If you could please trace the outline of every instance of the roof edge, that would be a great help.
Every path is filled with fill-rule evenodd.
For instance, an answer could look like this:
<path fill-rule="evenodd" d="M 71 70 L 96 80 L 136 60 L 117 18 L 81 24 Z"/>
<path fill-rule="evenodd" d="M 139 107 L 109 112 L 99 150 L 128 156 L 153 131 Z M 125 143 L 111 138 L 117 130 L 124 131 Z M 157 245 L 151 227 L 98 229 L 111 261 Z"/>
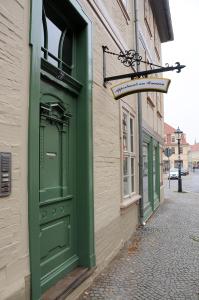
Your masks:
<path fill-rule="evenodd" d="M 170 0 L 158 0 L 160 1 L 154 0 L 150 0 L 151 7 L 155 18 L 160 38 L 161 43 L 162 43 L 175 40 L 174 39 L 174 36 L 172 23 L 170 10 L 169 1 Z"/>

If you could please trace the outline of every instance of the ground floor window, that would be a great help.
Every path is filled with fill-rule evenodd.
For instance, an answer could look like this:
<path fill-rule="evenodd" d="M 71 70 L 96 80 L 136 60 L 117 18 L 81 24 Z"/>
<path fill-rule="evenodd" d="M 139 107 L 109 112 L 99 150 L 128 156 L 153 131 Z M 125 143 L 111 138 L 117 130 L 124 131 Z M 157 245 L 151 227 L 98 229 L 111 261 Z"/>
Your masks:
<path fill-rule="evenodd" d="M 124 108 L 122 108 L 122 146 L 123 168 L 123 196 L 124 198 L 129 197 L 135 192 L 135 156 L 134 147 L 135 149 L 134 140 L 134 136 L 135 132 L 134 127 L 134 117 L 131 113 L 131 112 Z"/>
<path fill-rule="evenodd" d="M 183 160 L 178 161 L 180 160 L 175 160 L 174 163 L 174 168 L 178 168 L 179 167 L 179 163 L 180 161 L 180 166 L 183 167 Z"/>

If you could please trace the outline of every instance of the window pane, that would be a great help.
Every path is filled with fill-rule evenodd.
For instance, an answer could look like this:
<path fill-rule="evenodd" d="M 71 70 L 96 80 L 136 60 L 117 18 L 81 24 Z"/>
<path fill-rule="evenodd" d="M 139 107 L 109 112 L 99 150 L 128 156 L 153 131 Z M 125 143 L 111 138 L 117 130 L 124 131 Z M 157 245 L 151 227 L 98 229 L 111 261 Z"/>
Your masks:
<path fill-rule="evenodd" d="M 131 175 L 134 175 L 134 158 L 131 158 Z"/>
<path fill-rule="evenodd" d="M 123 177 L 123 195 L 125 196 L 129 194 L 128 185 L 128 177 Z"/>
<path fill-rule="evenodd" d="M 123 112 L 123 132 L 127 132 L 127 114 Z"/>
<path fill-rule="evenodd" d="M 128 149 L 128 123 L 127 123 L 128 121 L 127 114 L 123 112 L 123 151 L 127 151 Z"/>
<path fill-rule="evenodd" d="M 133 140 L 133 120 L 134 119 L 130 118 L 130 144 L 131 148 L 130 150 L 132 153 L 134 149 Z"/>
<path fill-rule="evenodd" d="M 41 39 L 41 47 L 44 47 L 44 24 L 42 21 L 42 26 Z M 42 55 L 43 55 L 43 54 L 42 53 Z"/>
<path fill-rule="evenodd" d="M 131 134 L 130 139 L 130 143 L 131 147 L 130 151 L 133 152 L 134 148 L 133 141 L 133 136 Z"/>
<path fill-rule="evenodd" d="M 41 48 L 45 48 L 46 50 L 47 46 L 47 26 L 46 21 L 45 12 L 43 9 L 42 15 L 42 19 L 41 34 Z M 47 58 L 47 52 L 45 50 L 41 50 L 41 57 L 46 58 Z"/>
<path fill-rule="evenodd" d="M 133 120 L 134 119 L 130 118 L 130 134 L 133 135 Z"/>
<path fill-rule="evenodd" d="M 135 192 L 134 191 L 134 176 L 135 175 L 131 176 L 131 193 Z"/>
<path fill-rule="evenodd" d="M 122 126 L 123 136 L 122 140 L 123 144 L 123 192 L 124 196 L 131 196 L 131 193 L 134 192 L 135 187 L 134 186 L 134 167 L 135 169 L 134 162 L 134 157 L 132 157 L 133 147 L 134 147 L 133 140 L 133 130 L 134 130 L 133 126 L 134 126 L 133 122 L 133 118 L 130 113 L 124 110 L 122 113 Z"/>
<path fill-rule="evenodd" d="M 60 39 L 62 32 L 49 18 L 46 18 L 48 31 L 48 51 L 56 57 L 58 58 L 59 54 L 59 45 Z M 49 62 L 58 67 L 58 63 L 56 60 L 49 56 L 48 59 Z"/>
<path fill-rule="evenodd" d="M 148 146 L 146 143 L 143 147 L 143 194 L 144 206 L 146 206 L 148 202 Z"/>
<path fill-rule="evenodd" d="M 124 177 L 126 175 L 128 175 L 128 158 L 126 157 L 124 157 L 123 162 L 123 173 Z"/>
<path fill-rule="evenodd" d="M 73 56 L 73 46 L 74 32 L 71 30 L 64 12 L 60 8 L 55 9 L 54 5 L 51 1 L 47 0 L 43 0 L 43 14 L 42 19 L 43 25 L 41 34 L 42 34 L 41 42 L 41 46 L 47 50 L 41 55 L 52 64 L 57 67 L 61 69 L 66 73 L 71 74 Z"/>
<path fill-rule="evenodd" d="M 131 158 L 131 193 L 134 192 L 134 158 Z"/>
<path fill-rule="evenodd" d="M 62 58 L 63 62 L 64 62 L 69 66 L 73 65 L 72 64 L 72 53 L 73 39 L 73 35 L 71 31 L 69 30 L 67 30 L 67 31 L 64 38 L 62 53 Z M 63 70 L 68 73 L 70 73 L 71 70 L 65 66 L 63 66 Z"/>
<path fill-rule="evenodd" d="M 123 150 L 126 151 L 127 151 L 127 135 L 125 132 L 123 135 Z"/>
<path fill-rule="evenodd" d="M 156 191 L 156 155 L 157 151 L 155 147 L 153 153 L 153 174 L 154 188 L 155 193 Z"/>
<path fill-rule="evenodd" d="M 144 145 L 143 148 L 143 176 L 148 176 L 148 151 L 147 146 Z"/>

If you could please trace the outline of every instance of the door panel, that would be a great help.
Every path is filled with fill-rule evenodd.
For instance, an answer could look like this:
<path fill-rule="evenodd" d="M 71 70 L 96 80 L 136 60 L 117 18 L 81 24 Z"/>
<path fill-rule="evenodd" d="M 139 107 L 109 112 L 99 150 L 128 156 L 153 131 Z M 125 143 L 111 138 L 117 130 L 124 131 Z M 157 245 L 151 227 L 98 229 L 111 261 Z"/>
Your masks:
<path fill-rule="evenodd" d="M 153 149 L 153 210 L 155 210 L 159 205 L 160 200 L 159 197 L 159 185 L 160 180 L 159 171 L 159 151 L 157 146 L 154 146 Z"/>
<path fill-rule="evenodd" d="M 43 80 L 41 81 L 40 118 L 40 203 L 40 255 L 41 277 L 41 285 L 43 290 L 49 287 L 52 283 L 57 281 L 62 275 L 66 273 L 78 264 L 76 241 L 76 204 L 75 189 L 76 183 L 75 162 L 76 144 L 75 146 L 76 134 L 76 126 L 75 122 L 76 118 L 76 100 L 73 96 L 57 86 L 48 83 Z"/>
<path fill-rule="evenodd" d="M 61 175 L 62 165 L 62 153 L 61 149 L 62 139 L 62 134 L 57 127 L 56 124 L 51 124 L 47 121 L 43 121 L 40 127 L 40 157 L 41 155 L 40 161 L 41 165 L 40 166 L 40 202 L 51 199 L 52 198 L 56 198 L 61 197 L 61 181 L 62 173 Z"/>

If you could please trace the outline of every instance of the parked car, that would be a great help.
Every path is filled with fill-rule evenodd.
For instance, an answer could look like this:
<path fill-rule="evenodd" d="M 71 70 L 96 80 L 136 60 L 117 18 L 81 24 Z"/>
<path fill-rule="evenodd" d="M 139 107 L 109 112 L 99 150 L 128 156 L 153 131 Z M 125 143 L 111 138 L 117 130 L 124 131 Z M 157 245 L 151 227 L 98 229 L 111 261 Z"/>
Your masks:
<path fill-rule="evenodd" d="M 189 173 L 188 169 L 181 168 L 181 175 L 184 176 L 188 175 Z"/>
<path fill-rule="evenodd" d="M 173 168 L 171 169 L 170 169 L 168 177 L 168 179 L 178 179 L 178 169 L 177 168 Z"/>

